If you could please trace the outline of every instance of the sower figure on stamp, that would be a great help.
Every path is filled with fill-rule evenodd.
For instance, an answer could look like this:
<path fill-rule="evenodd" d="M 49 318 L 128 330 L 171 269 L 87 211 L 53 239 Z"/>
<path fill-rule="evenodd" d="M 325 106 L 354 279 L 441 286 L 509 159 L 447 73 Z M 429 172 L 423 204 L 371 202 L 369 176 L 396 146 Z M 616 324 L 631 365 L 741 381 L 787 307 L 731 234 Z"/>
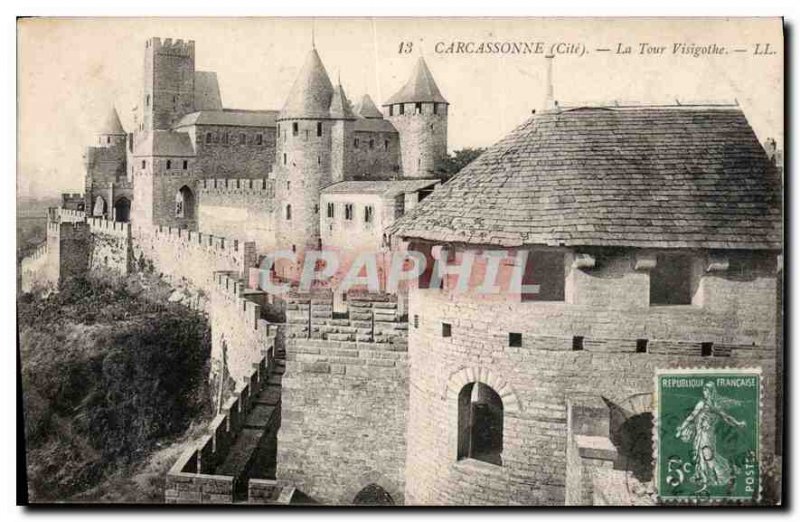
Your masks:
<path fill-rule="evenodd" d="M 703 398 L 697 403 L 692 412 L 676 430 L 676 436 L 684 442 L 689 442 L 693 443 L 695 467 L 694 480 L 701 485 L 698 493 L 704 491 L 710 486 L 716 486 L 728 484 L 733 478 L 731 466 L 727 459 L 718 453 L 715 430 L 718 419 L 722 419 L 725 423 L 738 428 L 745 428 L 746 422 L 735 419 L 723 409 L 738 404 L 736 400 L 722 397 L 718 395 L 714 382 L 708 381 L 703 388 Z"/>

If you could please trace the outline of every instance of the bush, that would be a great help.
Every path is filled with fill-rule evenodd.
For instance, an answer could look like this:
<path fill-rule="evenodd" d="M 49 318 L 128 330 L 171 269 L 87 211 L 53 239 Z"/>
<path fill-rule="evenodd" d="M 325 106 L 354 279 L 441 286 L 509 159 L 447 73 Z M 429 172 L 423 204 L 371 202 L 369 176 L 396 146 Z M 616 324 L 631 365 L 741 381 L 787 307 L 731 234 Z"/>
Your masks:
<path fill-rule="evenodd" d="M 210 331 L 204 316 L 176 305 L 155 304 L 126 283 L 77 279 L 65 285 L 61 292 L 42 299 L 23 297 L 18 302 L 26 438 L 31 498 L 36 501 L 63 499 L 92 487 L 107 473 L 140 460 L 159 442 L 182 434 L 193 419 L 209 413 L 210 397 L 206 382 L 210 352 Z"/>

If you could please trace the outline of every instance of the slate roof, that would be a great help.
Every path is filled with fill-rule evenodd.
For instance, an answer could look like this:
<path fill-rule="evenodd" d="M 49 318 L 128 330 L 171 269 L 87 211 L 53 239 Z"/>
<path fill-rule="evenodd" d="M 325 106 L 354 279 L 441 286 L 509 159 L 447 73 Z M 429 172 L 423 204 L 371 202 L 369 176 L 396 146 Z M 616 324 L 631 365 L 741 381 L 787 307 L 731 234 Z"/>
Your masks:
<path fill-rule="evenodd" d="M 372 99 L 368 94 L 364 94 L 356 108 L 356 113 L 362 117 L 368 119 L 382 119 L 383 115 L 377 107 Z"/>
<path fill-rule="evenodd" d="M 291 89 L 286 102 L 280 114 L 278 119 L 294 119 L 298 118 L 317 119 L 324 119 L 329 117 L 329 110 L 334 91 L 333 86 L 316 49 L 311 49 Z"/>
<path fill-rule="evenodd" d="M 739 107 L 585 108 L 534 115 L 419 204 L 391 227 L 389 232 L 402 237 L 511 247 L 523 245 L 621 246 L 667 248 L 782 249 L 781 180 Z"/>
<path fill-rule="evenodd" d="M 116 109 L 112 107 L 100 128 L 98 133 L 104 135 L 124 135 L 126 134 L 122 126 Z"/>
<path fill-rule="evenodd" d="M 331 118 L 352 120 L 356 119 L 356 115 L 353 111 L 351 104 L 347 97 L 341 84 L 339 84 L 334 88 L 334 92 L 330 107 L 329 114 Z"/>
<path fill-rule="evenodd" d="M 147 133 L 140 142 L 137 143 L 135 149 L 135 156 L 194 156 L 195 154 L 190 137 L 188 133 L 164 130 L 155 130 Z"/>
<path fill-rule="evenodd" d="M 361 118 L 353 122 L 353 130 L 360 132 L 373 132 L 396 133 L 398 132 L 392 123 L 388 120 L 383 119 Z"/>
<path fill-rule="evenodd" d="M 225 109 L 218 111 L 200 111 L 188 114 L 184 116 L 175 124 L 173 128 L 177 128 L 194 125 L 237 126 L 268 127 L 275 127 L 278 111 L 270 110 L 259 111 L 245 110 Z"/>
<path fill-rule="evenodd" d="M 324 194 L 377 194 L 382 196 L 391 197 L 401 194 L 413 192 L 435 185 L 441 181 L 437 179 L 402 179 L 400 180 L 381 180 L 347 181 L 339 182 L 324 188 L 321 192 Z"/>
<path fill-rule="evenodd" d="M 195 71 L 194 76 L 194 106 L 197 111 L 214 110 L 222 110 L 223 108 L 217 76 L 215 72 L 203 71 Z"/>
<path fill-rule="evenodd" d="M 400 103 L 427 102 L 448 103 L 441 93 L 424 59 L 420 57 L 417 62 L 407 83 L 396 93 L 383 104 L 383 106 Z"/>

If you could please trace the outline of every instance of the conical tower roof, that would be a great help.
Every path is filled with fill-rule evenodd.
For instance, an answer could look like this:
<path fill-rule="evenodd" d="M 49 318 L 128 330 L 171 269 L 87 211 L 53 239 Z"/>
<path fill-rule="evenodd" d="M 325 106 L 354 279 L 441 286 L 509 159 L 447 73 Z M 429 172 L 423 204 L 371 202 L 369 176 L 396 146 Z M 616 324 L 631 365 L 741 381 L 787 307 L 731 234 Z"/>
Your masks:
<path fill-rule="evenodd" d="M 400 103 L 430 102 L 443 103 L 448 103 L 441 93 L 424 59 L 420 57 L 417 62 L 407 83 L 394 95 L 383 104 L 388 105 Z"/>
<path fill-rule="evenodd" d="M 296 118 L 321 119 L 328 118 L 334 89 L 323 64 L 315 48 L 311 49 L 302 68 L 292 87 L 286 102 L 280 114 L 278 119 L 292 119 Z"/>
<path fill-rule="evenodd" d="M 126 133 L 121 123 L 116 109 L 112 106 L 98 132 L 99 134 L 106 135 L 125 135 Z"/>
<path fill-rule="evenodd" d="M 373 101 L 371 97 L 367 94 L 365 94 L 358 105 L 356 111 L 361 117 L 369 119 L 381 119 L 384 117 Z"/>
<path fill-rule="evenodd" d="M 334 89 L 334 93 L 331 101 L 329 113 L 331 118 L 338 119 L 356 119 L 356 116 L 352 109 L 351 103 L 348 100 L 341 84 L 338 84 Z"/>

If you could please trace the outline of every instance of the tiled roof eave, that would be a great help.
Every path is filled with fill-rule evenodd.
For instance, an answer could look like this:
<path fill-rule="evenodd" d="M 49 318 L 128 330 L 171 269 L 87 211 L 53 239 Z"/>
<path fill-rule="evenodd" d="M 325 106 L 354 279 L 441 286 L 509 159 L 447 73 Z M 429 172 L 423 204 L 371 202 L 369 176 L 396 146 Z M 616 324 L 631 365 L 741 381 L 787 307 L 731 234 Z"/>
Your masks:
<path fill-rule="evenodd" d="M 527 242 L 519 238 L 490 237 L 475 239 L 466 232 L 461 233 L 428 231 L 405 231 L 401 233 L 396 232 L 391 234 L 404 240 L 420 240 L 438 243 L 456 243 L 468 245 L 509 248 L 515 248 L 541 246 L 581 248 L 582 247 L 621 247 L 645 249 L 692 249 L 715 250 L 751 250 L 782 251 L 783 247 L 780 241 L 718 241 L 712 240 L 706 241 L 694 240 L 690 241 L 674 240 L 651 240 L 647 241 L 626 239 L 612 240 L 600 238 L 594 239 L 582 239 L 578 240 L 553 238 Z"/>

